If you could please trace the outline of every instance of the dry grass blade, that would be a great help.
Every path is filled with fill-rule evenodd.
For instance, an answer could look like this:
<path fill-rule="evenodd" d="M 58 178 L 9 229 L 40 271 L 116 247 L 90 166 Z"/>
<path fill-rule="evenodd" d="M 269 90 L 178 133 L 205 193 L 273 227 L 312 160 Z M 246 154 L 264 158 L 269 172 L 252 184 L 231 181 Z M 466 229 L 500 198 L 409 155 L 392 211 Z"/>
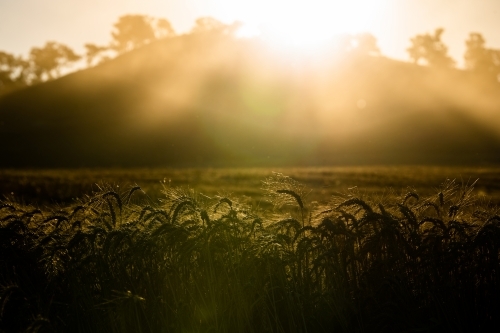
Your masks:
<path fill-rule="evenodd" d="M 225 198 L 221 198 L 215 206 L 213 210 L 215 212 L 216 212 L 218 208 L 222 203 L 226 203 L 229 207 L 231 209 L 233 204 L 231 200 L 227 198 L 223 197 Z"/>
<path fill-rule="evenodd" d="M 436 212 L 436 213 L 439 217 L 441 214 L 439 207 L 434 203 L 430 201 L 425 201 L 419 208 L 418 206 L 418 211 L 423 212 L 429 207 L 433 207 Z"/>
<path fill-rule="evenodd" d="M 412 191 L 410 192 L 408 192 L 403 199 L 401 204 L 404 205 L 406 205 L 407 200 L 411 198 L 415 198 L 417 202 L 419 199 L 419 195 L 416 193 Z"/>
<path fill-rule="evenodd" d="M 282 190 L 276 190 L 277 193 L 281 194 L 285 194 L 290 196 L 293 197 L 301 209 L 304 209 L 304 206 L 301 197 L 295 192 L 291 190 L 287 190 L 286 189 Z"/>
<path fill-rule="evenodd" d="M 10 204 L 4 204 L 0 205 L 0 210 L 5 209 L 7 209 L 11 211 L 15 211 L 16 209 L 14 205 Z"/>
<path fill-rule="evenodd" d="M 271 200 L 276 207 L 282 207 L 286 205 L 294 204 L 298 204 L 302 211 L 304 209 L 304 205 L 302 199 L 305 194 L 304 192 L 305 186 L 296 181 L 291 178 L 280 173 L 274 173 L 272 177 L 270 177 L 263 182 L 264 186 L 263 190 L 264 189 Z"/>
<path fill-rule="evenodd" d="M 426 223 L 430 223 L 438 227 L 443 230 L 446 230 L 447 228 L 443 221 L 440 219 L 429 217 L 425 217 L 419 222 L 419 226 L 423 226 Z"/>
<path fill-rule="evenodd" d="M 124 201 L 125 201 L 125 204 L 128 205 L 132 196 L 134 192 L 138 191 L 145 192 L 140 188 L 142 187 L 135 185 L 137 186 L 132 187 L 128 193 L 127 194 Z"/>
<path fill-rule="evenodd" d="M 364 201 L 358 198 L 353 198 L 345 201 L 336 207 L 337 210 L 343 207 L 359 206 L 360 207 L 368 213 L 372 213 L 373 211 L 371 207 Z"/>
<path fill-rule="evenodd" d="M 184 208 L 188 208 L 189 207 L 194 210 L 196 207 L 192 201 L 190 200 L 186 200 L 177 204 L 174 209 L 172 215 L 171 213 L 172 219 L 172 223 L 175 223 L 180 213 Z"/>
<path fill-rule="evenodd" d="M 72 213 L 71 213 L 69 218 L 72 219 L 76 214 L 80 212 L 85 211 L 85 206 L 81 205 L 77 205 L 73 210 Z"/>
<path fill-rule="evenodd" d="M 120 197 L 119 194 L 113 191 L 110 191 L 102 195 L 103 199 L 105 199 L 108 204 L 109 209 L 113 224 L 113 226 L 116 226 L 117 222 L 117 217 L 112 203 L 110 199 L 109 200 L 110 197 L 114 198 L 117 205 L 119 209 L 120 214 L 120 218 L 121 218 L 122 210 L 122 202 Z"/>

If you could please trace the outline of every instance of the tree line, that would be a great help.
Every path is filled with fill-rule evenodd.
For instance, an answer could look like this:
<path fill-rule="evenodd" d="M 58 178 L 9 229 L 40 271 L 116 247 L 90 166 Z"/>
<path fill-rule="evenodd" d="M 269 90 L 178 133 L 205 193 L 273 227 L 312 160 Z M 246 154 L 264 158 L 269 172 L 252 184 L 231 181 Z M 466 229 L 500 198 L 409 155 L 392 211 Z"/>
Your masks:
<path fill-rule="evenodd" d="M 448 49 L 441 39 L 444 29 L 438 27 L 433 34 L 428 33 L 416 36 L 410 39 L 411 45 L 407 50 L 412 61 L 417 64 L 424 64 L 435 67 L 454 67 L 456 63 L 448 54 Z M 466 51 L 464 55 L 465 65 L 467 69 L 483 74 L 489 74 L 498 79 L 500 74 L 500 50 L 486 47 L 486 42 L 483 36 L 479 33 L 474 32 L 469 34 L 469 38 L 465 41 L 466 47 Z"/>
<path fill-rule="evenodd" d="M 63 70 L 84 59 L 88 68 L 108 60 L 120 54 L 127 52 L 156 40 L 175 36 L 176 34 L 170 22 L 162 18 L 156 18 L 144 15 L 126 15 L 121 17 L 114 23 L 110 42 L 106 45 L 99 45 L 88 43 L 84 45 L 86 51 L 84 55 L 78 54 L 67 45 L 53 41 L 48 41 L 43 47 L 32 47 L 26 59 L 0 50 L 0 92 L 34 84 L 58 78 L 62 75 Z M 196 20 L 191 33 L 196 33 L 204 31 L 214 31 L 224 33 L 234 33 L 238 27 L 238 23 L 228 25 L 209 17 L 204 17 Z"/>
<path fill-rule="evenodd" d="M 120 17 L 113 27 L 111 34 L 111 41 L 106 45 L 99 45 L 88 43 L 84 45 L 86 51 L 84 55 L 78 54 L 66 45 L 53 41 L 48 41 L 43 47 L 32 47 L 27 58 L 0 51 L 0 93 L 14 89 L 54 79 L 60 77 L 63 70 L 84 59 L 88 68 L 108 60 L 118 55 L 132 50 L 159 39 L 176 36 L 176 32 L 169 21 L 163 18 L 156 18 L 144 15 L 125 15 Z M 457 62 L 448 55 L 448 49 L 441 39 L 444 29 L 440 28 L 431 33 L 420 34 L 410 39 L 411 46 L 407 49 L 410 59 L 416 64 L 439 68 L 454 68 Z M 500 81 L 500 50 L 486 47 L 486 42 L 482 34 L 470 33 L 469 38 L 465 41 L 466 49 L 464 56 L 466 69 L 478 74 L 491 77 L 496 81 Z M 341 42 L 341 50 L 347 51 L 351 54 L 380 55 L 376 38 L 372 35 L 367 33 L 353 36 L 346 36 Z M 240 23 L 225 24 L 211 17 L 204 17 L 196 20 L 190 33 L 197 33 L 209 31 L 229 35 L 234 35 L 240 27 Z"/>

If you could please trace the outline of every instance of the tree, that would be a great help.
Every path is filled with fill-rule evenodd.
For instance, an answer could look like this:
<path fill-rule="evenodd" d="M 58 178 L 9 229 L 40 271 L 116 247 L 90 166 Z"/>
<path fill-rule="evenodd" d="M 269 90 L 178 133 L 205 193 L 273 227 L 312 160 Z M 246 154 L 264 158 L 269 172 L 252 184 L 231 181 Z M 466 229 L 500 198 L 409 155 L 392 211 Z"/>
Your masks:
<path fill-rule="evenodd" d="M 175 32 L 172 26 L 168 20 L 161 18 L 153 20 L 156 38 L 158 39 L 175 35 Z"/>
<path fill-rule="evenodd" d="M 434 35 L 428 34 L 418 35 L 410 40 L 412 44 L 407 50 L 411 59 L 417 65 L 422 59 L 428 66 L 443 67 L 452 67 L 455 63 L 453 59 L 447 55 L 448 49 L 440 39 L 445 29 L 439 28 L 435 30 Z"/>
<path fill-rule="evenodd" d="M 355 44 L 354 45 L 353 51 L 357 54 L 364 56 L 369 55 L 376 56 L 380 55 L 380 50 L 377 45 L 377 39 L 372 34 L 368 33 L 363 33 L 357 35 L 352 38 L 351 44 Z"/>
<path fill-rule="evenodd" d="M 191 31 L 193 33 L 208 33 L 206 32 L 233 35 L 241 26 L 241 22 L 235 22 L 231 24 L 227 24 L 223 23 L 216 19 L 211 17 L 201 17 L 196 20 L 194 26 Z"/>
<path fill-rule="evenodd" d="M 464 55 L 465 63 L 467 68 L 478 73 L 485 74 L 490 74 L 497 76 L 500 72 L 500 50 L 490 49 L 485 47 L 486 42 L 482 35 L 478 33 L 470 33 L 469 38 L 466 42 L 466 51 Z"/>
<path fill-rule="evenodd" d="M 114 24 L 114 30 L 112 33 L 113 40 L 110 46 L 119 53 L 123 53 L 142 46 L 156 39 L 163 38 L 175 34 L 174 30 L 168 20 L 164 19 L 157 19 L 142 15 L 126 15 L 119 18 L 118 22 Z"/>
<path fill-rule="evenodd" d="M 119 18 L 118 22 L 114 24 L 115 31 L 112 32 L 112 37 L 113 39 L 112 46 L 117 52 L 122 53 L 141 46 L 149 42 L 155 38 L 154 30 L 149 21 L 147 16 L 139 15 L 126 15 Z"/>
<path fill-rule="evenodd" d="M 0 52 L 0 92 L 4 92 L 10 89 L 27 85 L 27 71 L 29 67 L 28 63 L 20 57 L 17 57 L 11 54 L 1 51 Z"/>
<path fill-rule="evenodd" d="M 13 55 L 2 51 L 0 51 L 0 87 L 13 84 L 16 80 L 16 77 L 19 73 L 18 67 L 19 63 L 19 59 Z"/>
<path fill-rule="evenodd" d="M 31 49 L 29 57 L 31 76 L 29 80 L 34 82 L 38 82 L 53 79 L 60 76 L 60 72 L 61 68 L 81 59 L 82 58 L 66 45 L 51 41 L 48 41 L 43 48 L 39 48 L 35 47 Z"/>
<path fill-rule="evenodd" d="M 106 46 L 99 46 L 94 44 L 88 43 L 83 46 L 86 48 L 86 58 L 87 66 L 92 66 L 92 65 L 95 61 L 93 60 L 98 59 L 100 59 L 99 63 L 103 61 L 107 57 L 103 54 L 111 49 L 110 48 Z"/>

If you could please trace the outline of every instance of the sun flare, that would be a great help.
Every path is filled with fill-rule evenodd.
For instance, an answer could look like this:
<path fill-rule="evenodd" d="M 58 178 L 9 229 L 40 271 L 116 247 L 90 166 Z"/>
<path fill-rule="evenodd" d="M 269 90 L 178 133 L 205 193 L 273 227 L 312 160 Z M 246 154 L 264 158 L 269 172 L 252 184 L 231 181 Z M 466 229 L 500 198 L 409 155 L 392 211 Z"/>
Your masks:
<path fill-rule="evenodd" d="M 366 0 L 336 1 L 313 0 L 307 1 L 290 1 L 280 0 L 268 2 L 265 5 L 250 7 L 244 15 L 243 21 L 246 27 L 244 35 L 260 35 L 276 45 L 291 47 L 307 50 L 313 49 L 327 42 L 336 35 L 369 32 L 373 27 L 375 21 L 379 21 L 384 12 L 380 1 Z"/>

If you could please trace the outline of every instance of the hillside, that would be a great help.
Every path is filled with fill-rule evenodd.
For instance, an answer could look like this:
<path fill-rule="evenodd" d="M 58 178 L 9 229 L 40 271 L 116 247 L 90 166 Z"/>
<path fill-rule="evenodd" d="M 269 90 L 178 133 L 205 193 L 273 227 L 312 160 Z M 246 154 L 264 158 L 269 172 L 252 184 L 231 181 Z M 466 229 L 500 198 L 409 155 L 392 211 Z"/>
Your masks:
<path fill-rule="evenodd" d="M 316 58 L 300 56 L 286 58 L 277 51 L 251 40 L 237 40 L 212 34 L 198 34 L 161 40 L 120 56 L 101 65 L 3 96 L 0 100 L 1 167 L 190 166 L 322 165 L 331 164 L 479 164 L 500 162 L 500 85 L 487 84 L 467 72 L 456 70 L 436 70 L 379 57 L 330 55 Z"/>

